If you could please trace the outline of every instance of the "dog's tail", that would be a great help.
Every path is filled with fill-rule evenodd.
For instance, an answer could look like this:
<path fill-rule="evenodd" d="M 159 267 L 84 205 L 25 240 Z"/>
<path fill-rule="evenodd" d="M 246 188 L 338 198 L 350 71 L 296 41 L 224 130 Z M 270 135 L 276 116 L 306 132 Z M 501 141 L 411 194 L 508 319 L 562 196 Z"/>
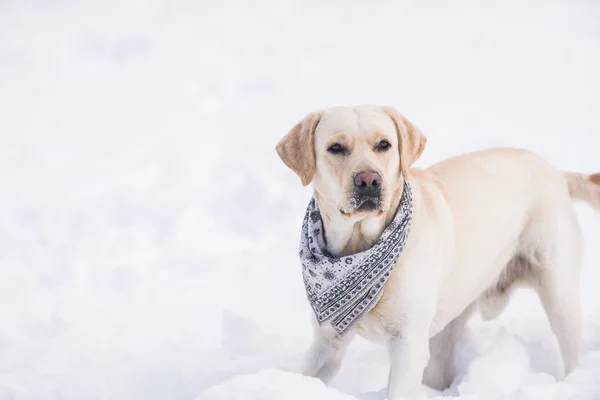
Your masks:
<path fill-rule="evenodd" d="M 593 175 L 589 175 L 571 172 L 565 172 L 570 195 L 573 200 L 578 200 L 586 202 L 600 210 L 600 172 Z"/>

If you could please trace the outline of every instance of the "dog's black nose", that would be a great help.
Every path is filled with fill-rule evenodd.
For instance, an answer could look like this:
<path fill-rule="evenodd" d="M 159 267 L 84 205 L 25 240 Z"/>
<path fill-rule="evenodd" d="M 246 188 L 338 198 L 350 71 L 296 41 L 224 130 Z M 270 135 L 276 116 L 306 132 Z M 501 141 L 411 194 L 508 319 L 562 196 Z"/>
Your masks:
<path fill-rule="evenodd" d="M 381 186 L 381 176 L 378 172 L 371 171 L 357 173 L 354 177 L 354 184 L 357 194 L 362 195 L 371 195 L 379 193 Z"/>

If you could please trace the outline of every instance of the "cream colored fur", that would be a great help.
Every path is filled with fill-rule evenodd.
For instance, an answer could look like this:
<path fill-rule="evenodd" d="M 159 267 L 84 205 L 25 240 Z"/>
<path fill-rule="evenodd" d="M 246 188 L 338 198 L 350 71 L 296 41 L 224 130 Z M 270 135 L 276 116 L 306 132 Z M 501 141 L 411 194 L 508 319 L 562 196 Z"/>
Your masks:
<path fill-rule="evenodd" d="M 303 373 L 329 382 L 339 370 L 345 350 L 354 336 L 359 335 L 387 346 L 391 362 L 387 398 L 394 400 L 417 398 L 421 381 L 439 390 L 447 387 L 454 377 L 452 358 L 453 349 L 472 313 L 479 309 L 485 318 L 493 318 L 500 314 L 514 288 L 521 285 L 532 287 L 539 295 L 560 346 L 566 373 L 570 373 L 578 364 L 580 334 L 579 275 L 582 258 L 582 236 L 571 201 L 584 200 L 600 208 L 600 181 L 599 177 L 560 171 L 530 151 L 514 149 L 492 149 L 454 157 L 422 170 L 409 168 L 425 148 L 425 136 L 394 109 L 368 105 L 352 107 L 337 107 L 311 114 L 282 139 L 277 148 L 282 160 L 301 177 L 304 184 L 313 181 L 314 194 L 323 215 L 326 238 L 331 251 L 338 255 L 350 254 L 370 247 L 391 219 L 402 194 L 403 181 L 407 178 L 413 189 L 414 205 L 413 226 L 404 250 L 378 304 L 347 336 L 340 339 L 329 326 L 315 327 L 314 341 L 304 358 Z M 355 211 L 351 194 L 354 173 L 375 169 L 383 178 L 383 201 L 379 210 Z M 348 152 L 341 156 L 326 151 L 333 142 L 347 146 Z M 381 140 L 388 140 L 392 146 L 386 153 L 374 150 Z"/>

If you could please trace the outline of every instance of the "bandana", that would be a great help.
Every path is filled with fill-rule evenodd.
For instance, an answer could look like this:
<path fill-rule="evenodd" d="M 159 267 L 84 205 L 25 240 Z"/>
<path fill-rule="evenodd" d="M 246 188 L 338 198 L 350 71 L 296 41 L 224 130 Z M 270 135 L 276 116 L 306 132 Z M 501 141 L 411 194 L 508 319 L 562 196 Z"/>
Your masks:
<path fill-rule="evenodd" d="M 410 186 L 405 181 L 403 194 L 394 218 L 371 248 L 359 253 L 337 258 L 328 251 L 322 219 L 315 198 L 310 200 L 303 223 L 299 254 L 303 269 L 303 276 L 307 297 L 320 325 L 330 321 L 336 332 L 342 335 L 377 304 L 383 293 L 383 288 L 391 273 L 404 247 L 410 230 L 412 217 L 412 195 Z"/>

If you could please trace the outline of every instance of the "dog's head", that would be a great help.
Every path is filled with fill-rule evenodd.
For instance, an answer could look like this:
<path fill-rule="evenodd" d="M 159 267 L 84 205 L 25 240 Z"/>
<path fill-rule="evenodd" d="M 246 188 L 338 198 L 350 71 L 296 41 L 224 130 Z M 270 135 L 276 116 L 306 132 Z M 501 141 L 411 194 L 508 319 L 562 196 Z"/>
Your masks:
<path fill-rule="evenodd" d="M 351 107 L 337 107 L 309 114 L 303 120 L 296 124 L 277 146 L 277 151 L 283 162 L 299 176 L 304 186 L 312 182 L 319 201 L 326 203 L 345 215 L 362 215 L 390 210 L 393 194 L 400 190 L 411 166 L 424 150 L 426 139 L 420 131 L 393 108 L 365 105 Z"/>

